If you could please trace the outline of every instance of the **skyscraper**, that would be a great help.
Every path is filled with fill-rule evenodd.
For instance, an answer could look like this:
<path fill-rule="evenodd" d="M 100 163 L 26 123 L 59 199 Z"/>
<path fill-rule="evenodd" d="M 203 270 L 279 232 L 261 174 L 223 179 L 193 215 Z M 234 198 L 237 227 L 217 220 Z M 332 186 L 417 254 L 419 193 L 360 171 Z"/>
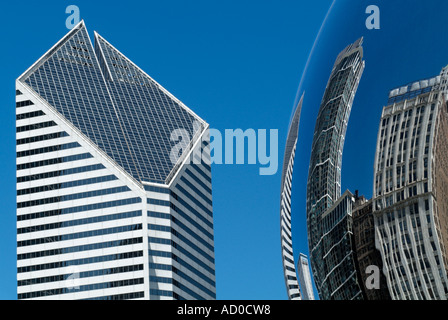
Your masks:
<path fill-rule="evenodd" d="M 302 299 L 305 300 L 315 300 L 314 295 L 312 284 L 309 264 L 307 256 L 301 253 L 299 256 L 298 266 L 297 266 L 300 285 L 300 287 L 302 295 Z"/>
<path fill-rule="evenodd" d="M 317 118 L 312 146 L 307 187 L 307 223 L 311 265 L 314 278 L 320 298 L 324 300 L 337 299 L 356 299 L 361 297 L 360 290 L 356 280 L 353 252 L 351 248 L 352 234 L 350 221 L 353 202 L 353 196 L 348 190 L 341 198 L 341 176 L 342 156 L 345 136 L 352 105 L 365 65 L 363 58 L 362 37 L 341 52 L 337 58 L 332 71 L 323 97 Z"/>
<path fill-rule="evenodd" d="M 17 196 L 17 271 L 19 299 L 209 299 L 216 298 L 212 200 L 208 124 L 200 118 L 99 35 L 95 33 L 95 49 L 88 35 L 84 22 L 80 23 L 16 80 Z M 176 129 L 186 133 L 179 139 Z"/>
<path fill-rule="evenodd" d="M 375 160 L 373 209 L 375 218 L 376 238 L 376 248 L 380 250 L 384 266 L 384 273 L 392 299 L 444 299 L 448 297 L 447 261 L 448 233 L 448 210 L 447 205 L 448 167 L 446 158 L 448 150 L 448 121 L 446 101 L 448 70 L 446 66 L 438 76 L 428 79 L 421 80 L 391 91 L 388 103 L 383 109 L 378 135 Z"/>
<path fill-rule="evenodd" d="M 293 114 L 288 132 L 285 150 L 284 160 L 282 173 L 280 213 L 280 228 L 281 244 L 283 268 L 288 297 L 291 300 L 300 300 L 301 296 L 294 260 L 291 224 L 291 203 L 292 181 L 295 154 L 297 145 L 300 117 L 303 100 L 304 97 L 302 96 Z"/>

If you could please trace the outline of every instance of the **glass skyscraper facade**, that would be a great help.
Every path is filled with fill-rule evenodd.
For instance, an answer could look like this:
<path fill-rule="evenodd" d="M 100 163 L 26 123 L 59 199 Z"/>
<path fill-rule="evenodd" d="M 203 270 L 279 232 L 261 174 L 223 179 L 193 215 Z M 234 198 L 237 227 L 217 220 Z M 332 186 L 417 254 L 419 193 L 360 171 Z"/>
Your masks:
<path fill-rule="evenodd" d="M 447 204 L 448 168 L 446 157 L 448 150 L 448 117 L 446 99 L 448 75 L 448 66 L 438 76 L 418 81 L 391 91 L 388 103 L 383 110 L 378 135 L 375 162 L 375 174 L 373 202 L 373 212 L 375 217 L 376 247 L 381 253 L 385 276 L 392 299 L 446 299 L 448 295 L 447 265 L 448 227 Z"/>
<path fill-rule="evenodd" d="M 212 196 L 208 124 L 156 82 L 97 33 L 93 47 L 83 21 L 75 27 L 22 75 L 16 80 L 17 198 L 17 271 L 19 299 L 216 299 Z M 180 128 L 190 137 L 178 151 L 171 134 Z"/>
<path fill-rule="evenodd" d="M 354 201 L 352 193 L 346 192 L 341 198 L 341 176 L 342 156 L 346 131 L 353 102 L 365 65 L 363 58 L 362 38 L 343 50 L 339 55 L 336 60 L 325 91 L 317 118 L 312 145 L 307 186 L 307 223 L 311 265 L 315 282 L 320 298 L 324 300 L 343 299 L 357 299 L 361 297 L 361 292 L 357 281 L 352 246 L 351 213 Z"/>

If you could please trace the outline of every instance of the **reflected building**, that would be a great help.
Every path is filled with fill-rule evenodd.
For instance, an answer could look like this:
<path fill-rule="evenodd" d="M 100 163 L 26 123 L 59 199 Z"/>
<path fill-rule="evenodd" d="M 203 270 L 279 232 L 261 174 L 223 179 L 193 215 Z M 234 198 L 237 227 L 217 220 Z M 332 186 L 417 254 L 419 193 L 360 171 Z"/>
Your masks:
<path fill-rule="evenodd" d="M 409 84 L 390 92 L 388 104 L 384 107 L 379 128 L 375 160 L 373 209 L 375 218 L 376 238 L 376 247 L 381 253 L 384 270 L 390 294 L 393 299 L 446 299 L 448 295 L 447 279 L 448 215 L 448 165 L 447 161 L 448 147 L 448 123 L 446 99 L 448 72 L 447 66 L 438 76 Z"/>
<path fill-rule="evenodd" d="M 341 174 L 342 156 L 345 136 L 353 102 L 365 65 L 363 58 L 362 37 L 341 52 L 337 58 L 332 71 L 323 97 L 317 118 L 312 146 L 307 187 L 307 223 L 311 265 L 315 282 L 321 300 L 340 300 L 361 299 L 362 295 L 361 289 L 358 283 L 356 274 L 352 227 L 353 194 L 348 191 L 341 196 Z"/>
<path fill-rule="evenodd" d="M 95 49 L 82 21 L 16 80 L 17 200 L 17 265 L 18 299 L 216 299 L 212 198 L 208 127 L 205 122 L 99 35 L 95 33 Z M 190 136 L 187 146 L 190 153 L 170 154 L 175 145 L 170 136 L 175 129 L 184 129 Z"/>
<path fill-rule="evenodd" d="M 355 264 L 357 268 L 358 278 L 363 294 L 365 300 L 391 300 L 384 274 L 379 271 L 383 269 L 381 254 L 375 247 L 375 231 L 372 200 L 368 200 L 363 196 L 359 196 L 357 191 L 355 191 L 355 201 L 353 213 L 353 234 L 356 258 Z M 373 273 L 369 269 L 373 266 L 379 273 L 379 279 L 373 279 L 379 282 L 377 287 L 372 287 L 366 285 L 372 282 L 369 278 Z"/>
<path fill-rule="evenodd" d="M 302 300 L 315 300 L 314 294 L 311 277 L 310 268 L 307 256 L 301 253 L 299 256 L 299 259 L 297 267 L 300 285 L 300 287 L 302 295 Z"/>
<path fill-rule="evenodd" d="M 295 267 L 292 241 L 291 218 L 291 203 L 292 181 L 294 162 L 298 136 L 300 117 L 303 100 L 304 97 L 302 96 L 293 114 L 288 132 L 283 165 L 280 197 L 281 201 L 280 206 L 280 226 L 281 246 L 283 269 L 288 298 L 291 300 L 301 300 L 301 294 L 297 277 L 297 273 Z"/>
<path fill-rule="evenodd" d="M 322 214 L 320 218 L 320 228 L 322 235 L 315 252 L 319 264 L 316 268 L 321 277 L 320 288 L 320 296 L 322 300 L 362 300 L 364 298 L 357 265 L 355 242 L 353 232 L 353 213 L 355 209 L 355 196 L 348 190 L 340 197 L 339 197 L 333 206 Z"/>

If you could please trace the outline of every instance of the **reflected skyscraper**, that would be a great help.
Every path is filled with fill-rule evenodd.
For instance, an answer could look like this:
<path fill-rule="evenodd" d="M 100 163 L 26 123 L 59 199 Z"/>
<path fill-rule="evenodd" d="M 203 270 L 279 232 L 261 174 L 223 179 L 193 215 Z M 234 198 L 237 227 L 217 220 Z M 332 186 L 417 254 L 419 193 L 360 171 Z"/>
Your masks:
<path fill-rule="evenodd" d="M 418 81 L 391 91 L 388 103 L 383 110 L 378 135 L 374 173 L 375 173 L 373 206 L 376 232 L 376 248 L 380 250 L 384 266 L 384 272 L 391 297 L 395 299 L 444 299 L 448 297 L 447 261 L 448 233 L 448 165 L 447 161 L 448 147 L 448 119 L 446 99 L 448 74 L 448 66 L 438 76 Z"/>
<path fill-rule="evenodd" d="M 103 38 L 95 32 L 95 49 L 88 35 L 85 25 L 82 21 L 16 80 L 17 178 L 17 261 L 18 299 L 214 299 L 216 295 L 210 156 L 208 146 L 208 124 L 156 82 Z M 190 134 L 185 146 L 191 152 L 177 153 L 170 134 L 178 128 Z"/>
<path fill-rule="evenodd" d="M 301 253 L 299 256 L 298 266 L 297 266 L 300 285 L 300 287 L 302 295 L 302 300 L 315 300 L 310 271 L 310 268 L 307 256 Z"/>
<path fill-rule="evenodd" d="M 342 156 L 346 132 L 353 101 L 365 66 L 363 59 L 362 37 L 341 52 L 336 60 L 325 91 L 317 118 L 312 146 L 307 187 L 307 223 L 311 265 L 315 282 L 320 298 L 324 300 L 343 299 L 358 299 L 362 297 L 360 288 L 357 280 L 352 242 L 351 215 L 354 200 L 352 195 L 348 190 L 341 198 L 341 176 Z"/>
<path fill-rule="evenodd" d="M 300 300 L 301 296 L 294 260 L 291 224 L 291 203 L 292 181 L 294 162 L 298 136 L 301 110 L 304 96 L 302 96 L 293 114 L 288 132 L 285 151 L 282 173 L 280 213 L 280 227 L 281 245 L 283 268 L 288 297 L 291 300 Z"/>

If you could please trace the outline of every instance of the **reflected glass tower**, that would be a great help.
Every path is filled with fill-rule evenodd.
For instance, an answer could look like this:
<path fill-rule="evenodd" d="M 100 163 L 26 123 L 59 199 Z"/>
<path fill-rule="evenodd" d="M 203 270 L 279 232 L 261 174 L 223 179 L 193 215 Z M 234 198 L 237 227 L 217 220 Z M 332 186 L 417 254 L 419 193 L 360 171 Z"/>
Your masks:
<path fill-rule="evenodd" d="M 88 35 L 84 22 L 80 23 L 16 80 L 17 198 L 17 269 L 18 299 L 216 299 L 211 176 L 208 124 L 156 82 L 103 38 L 95 33 L 95 49 Z M 180 128 L 188 138 L 179 154 L 171 134 Z"/>
<path fill-rule="evenodd" d="M 316 122 L 312 146 L 307 186 L 307 224 L 311 266 L 315 282 L 320 298 L 324 300 L 341 299 L 357 299 L 361 297 L 361 292 L 356 279 L 356 273 L 352 248 L 351 244 L 352 238 L 350 219 L 354 200 L 352 194 L 348 191 L 341 198 L 341 174 L 342 156 L 346 132 L 353 101 L 365 66 L 363 58 L 362 38 L 347 47 L 338 55 L 325 90 Z"/>

